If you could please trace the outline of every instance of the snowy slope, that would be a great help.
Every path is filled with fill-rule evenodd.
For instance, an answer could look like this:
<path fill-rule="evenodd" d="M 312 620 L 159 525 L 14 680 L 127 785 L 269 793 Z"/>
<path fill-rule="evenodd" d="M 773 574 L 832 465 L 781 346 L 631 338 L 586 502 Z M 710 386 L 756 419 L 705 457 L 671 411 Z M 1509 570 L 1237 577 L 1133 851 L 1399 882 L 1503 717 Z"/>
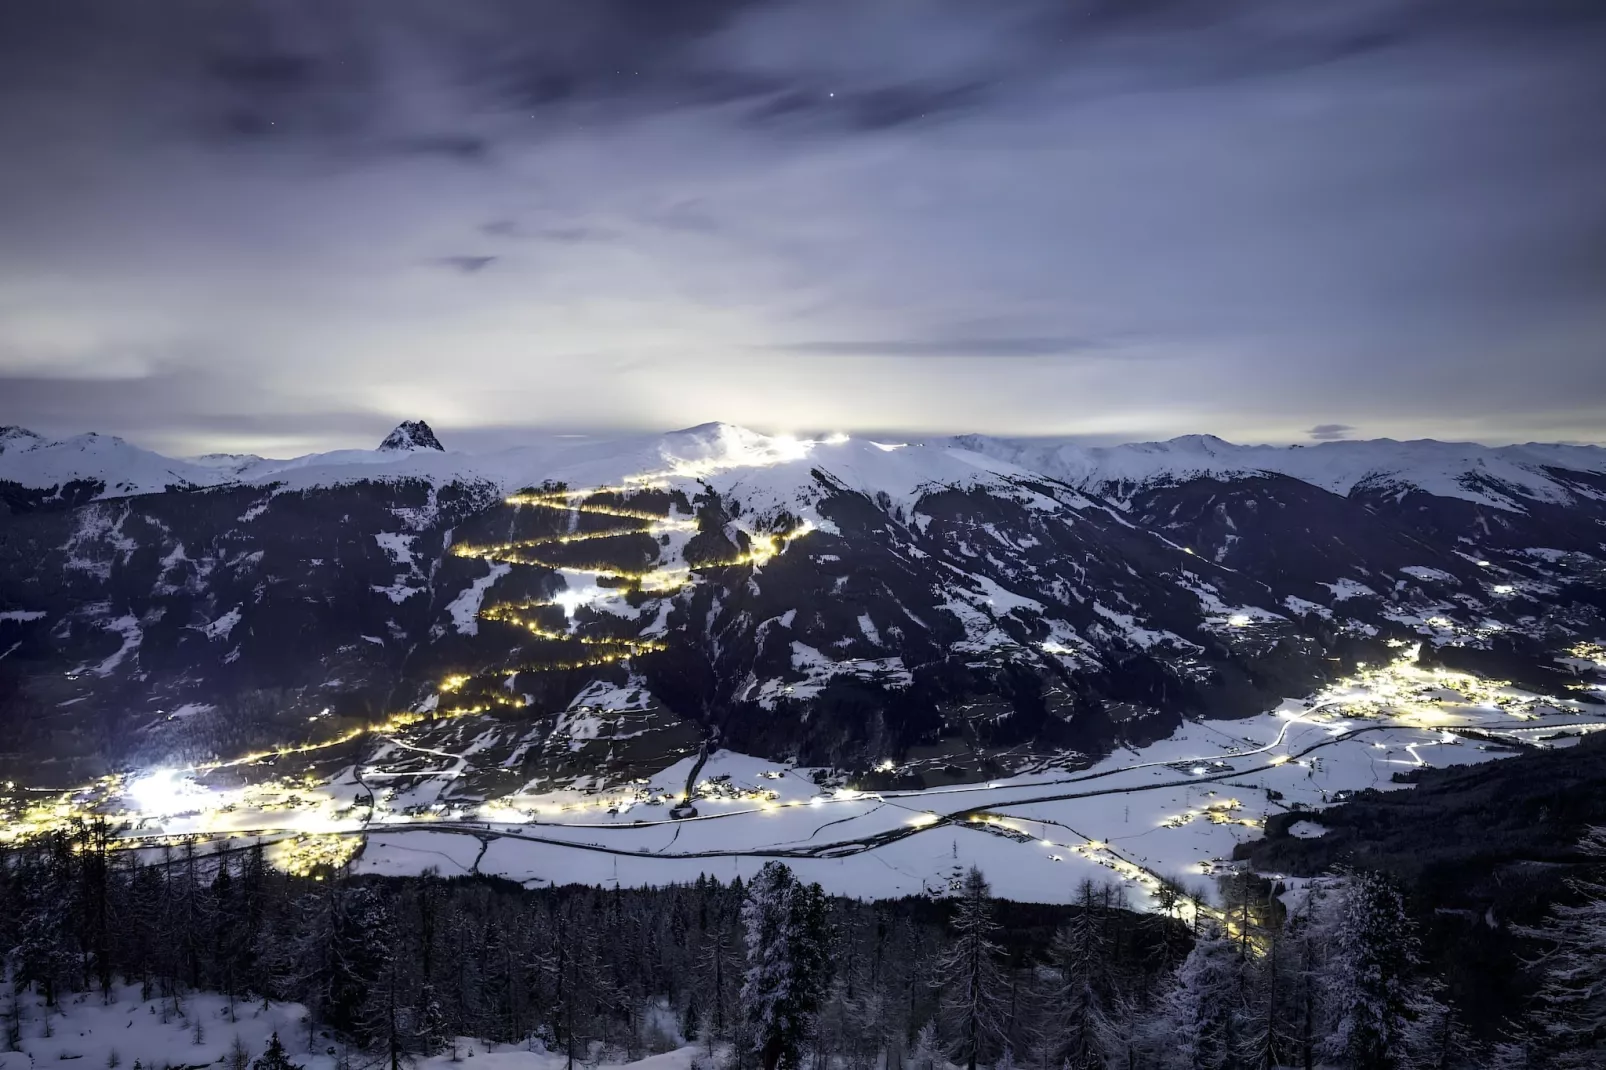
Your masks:
<path fill-rule="evenodd" d="M 51 488 L 77 481 L 92 481 L 105 485 L 100 496 L 109 497 L 159 492 L 172 487 L 210 486 L 230 479 L 228 473 L 200 463 L 171 459 L 135 446 L 120 438 L 89 433 L 54 442 L 20 428 L 0 429 L 0 482 L 12 482 L 28 488 Z"/>
<path fill-rule="evenodd" d="M 1272 473 L 1287 475 L 1346 497 L 1360 489 L 1409 488 L 1504 509 L 1520 508 L 1520 498 L 1556 503 L 1572 502 L 1581 491 L 1558 480 L 1550 469 L 1606 474 L 1606 448 L 1552 444 L 1529 444 L 1495 448 L 1472 443 L 1379 440 L 1326 442 L 1311 446 L 1237 445 L 1210 435 L 1190 435 L 1166 441 L 1091 448 L 1063 442 L 1021 441 L 970 435 L 954 440 L 968 449 L 998 457 L 1090 491 L 1120 497 L 1145 487 L 1181 483 L 1200 478 L 1233 479 Z"/>
<path fill-rule="evenodd" d="M 478 454 L 394 445 L 405 426 L 374 450 L 348 449 L 283 459 L 213 454 L 191 460 L 170 459 L 112 437 L 89 434 L 55 442 L 20 428 L 7 428 L 0 440 L 0 480 L 42 490 L 78 480 L 100 481 L 106 498 L 178 488 L 245 484 L 304 490 L 370 480 L 422 480 L 439 486 L 453 482 L 488 483 L 505 493 L 555 480 L 575 488 L 664 483 L 687 485 L 702 482 L 763 508 L 794 508 L 819 495 L 815 469 L 827 472 L 838 486 L 872 495 L 881 492 L 906 505 L 931 488 L 1001 486 L 1040 477 L 998 457 L 972 452 L 950 443 L 895 447 L 839 436 L 821 441 L 766 435 L 730 424 L 714 423 L 667 434 L 602 437 L 556 435 L 533 444 Z"/>
<path fill-rule="evenodd" d="M 1270 473 L 1286 475 L 1343 496 L 1364 490 L 1412 489 L 1509 510 L 1522 508 L 1523 499 L 1562 504 L 1598 494 L 1555 471 L 1606 475 L 1606 451 L 1598 447 L 1536 444 L 1491 448 L 1472 443 L 1379 440 L 1329 442 L 1311 446 L 1244 446 L 1206 435 L 1109 447 L 971 436 L 898 447 L 840 435 L 820 441 L 765 435 L 727 423 L 709 424 L 663 435 L 554 436 L 528 445 L 480 454 L 441 450 L 426 425 L 408 422 L 373 450 L 341 450 L 286 459 L 217 454 L 191 460 L 169 459 L 115 437 L 90 434 L 53 442 L 20 428 L 0 429 L 0 480 L 42 490 L 83 479 L 104 484 L 100 498 L 233 483 L 273 484 L 293 491 L 370 480 L 420 479 L 432 483 L 479 482 L 507 491 L 556 479 L 575 487 L 612 485 L 651 476 L 707 482 L 786 506 L 821 468 L 844 488 L 874 495 L 878 491 L 907 506 L 930 486 L 991 486 L 1044 477 L 1102 495 L 1123 498 L 1138 489 L 1205 478 L 1234 479 Z M 425 447 L 406 446 L 416 434 Z"/>

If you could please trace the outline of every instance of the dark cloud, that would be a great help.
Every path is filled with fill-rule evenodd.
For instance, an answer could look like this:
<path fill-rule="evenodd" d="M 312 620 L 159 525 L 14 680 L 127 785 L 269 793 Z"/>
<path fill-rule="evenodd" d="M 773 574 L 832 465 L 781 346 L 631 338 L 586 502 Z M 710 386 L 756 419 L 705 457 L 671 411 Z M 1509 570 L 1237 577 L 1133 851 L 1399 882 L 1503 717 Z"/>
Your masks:
<path fill-rule="evenodd" d="M 483 270 L 499 259 L 496 255 L 455 255 L 440 258 L 440 263 L 465 274 L 475 274 Z"/>
<path fill-rule="evenodd" d="M 1310 438 L 1320 441 L 1328 441 L 1348 438 L 1355 428 L 1349 425 L 1333 423 L 1312 426 L 1306 433 Z"/>

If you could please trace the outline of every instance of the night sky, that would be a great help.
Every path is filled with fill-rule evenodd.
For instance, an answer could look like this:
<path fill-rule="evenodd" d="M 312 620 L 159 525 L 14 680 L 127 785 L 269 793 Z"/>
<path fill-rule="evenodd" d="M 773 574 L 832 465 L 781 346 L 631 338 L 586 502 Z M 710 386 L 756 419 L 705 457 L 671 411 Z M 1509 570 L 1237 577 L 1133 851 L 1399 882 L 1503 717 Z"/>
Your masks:
<path fill-rule="evenodd" d="M 1243 442 L 1425 436 L 1493 441 L 1606 439 L 1606 5 L 1588 0 L 1089 0 L 632 0 L 307 0 L 299 2 L 0 0 L 0 420 L 56 435 L 98 429 L 165 451 L 250 450 L 277 454 L 372 443 L 401 417 L 426 417 L 454 447 L 516 440 L 521 429 L 667 429 L 717 419 L 778 431 L 970 432 L 1129 441 L 1205 431 Z"/>

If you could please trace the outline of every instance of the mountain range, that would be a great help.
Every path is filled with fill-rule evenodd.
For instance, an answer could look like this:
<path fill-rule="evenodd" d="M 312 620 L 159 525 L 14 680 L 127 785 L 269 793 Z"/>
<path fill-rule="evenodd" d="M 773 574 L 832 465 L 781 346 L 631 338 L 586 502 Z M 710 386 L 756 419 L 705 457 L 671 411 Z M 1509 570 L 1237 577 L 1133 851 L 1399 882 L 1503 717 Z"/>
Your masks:
<path fill-rule="evenodd" d="M 1418 642 L 1425 658 L 1587 698 L 1570 652 L 1606 633 L 1606 450 L 1590 446 L 1344 441 L 1289 447 L 1235 445 L 1207 435 L 1115 447 L 971 436 L 902 443 L 843 436 L 807 440 L 714 423 L 662 436 L 562 437 L 479 455 L 448 451 L 423 421 L 406 422 L 376 448 L 274 460 L 240 454 L 171 459 L 105 435 L 51 440 L 16 427 L 0 430 L 0 775 L 64 785 L 136 762 L 193 761 L 334 738 L 398 718 L 437 727 L 442 746 L 471 747 L 509 783 L 579 775 L 624 775 L 714 743 L 748 753 L 870 773 L 885 759 L 927 783 L 1089 755 L 1166 736 L 1185 717 L 1248 717 Z"/>

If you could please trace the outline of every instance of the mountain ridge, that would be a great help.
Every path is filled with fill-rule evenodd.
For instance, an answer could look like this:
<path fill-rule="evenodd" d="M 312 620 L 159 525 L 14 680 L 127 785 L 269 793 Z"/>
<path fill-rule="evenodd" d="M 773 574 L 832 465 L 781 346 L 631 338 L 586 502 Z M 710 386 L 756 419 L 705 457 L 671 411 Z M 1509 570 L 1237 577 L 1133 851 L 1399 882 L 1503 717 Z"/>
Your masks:
<path fill-rule="evenodd" d="M 404 421 L 374 450 L 337 450 L 280 459 L 235 454 L 173 459 L 115 438 L 92 433 L 54 441 L 22 428 L 5 428 L 0 439 L 0 482 L 36 491 L 99 482 L 98 498 L 239 484 L 281 483 L 298 488 L 377 478 L 485 481 L 506 489 L 566 468 L 613 462 L 618 479 L 628 474 L 632 463 L 647 469 L 656 461 L 742 465 L 757 457 L 802 453 L 815 446 L 851 440 L 845 435 L 816 440 L 764 434 L 727 423 L 711 423 L 664 434 L 570 437 L 489 451 L 448 451 L 424 421 Z M 1593 490 L 1554 477 L 1550 469 L 1606 476 L 1606 447 L 1542 442 L 1495 447 L 1467 442 L 1377 439 L 1285 445 L 1239 445 L 1212 435 L 1187 435 L 1163 441 L 1092 447 L 1051 440 L 1026 440 L 971 434 L 880 446 L 918 451 L 959 448 L 1121 501 L 1132 488 L 1205 477 L 1234 479 L 1276 472 L 1345 496 L 1366 485 L 1407 484 L 1442 497 L 1455 497 L 1504 509 L 1520 508 L 1520 497 L 1559 502 Z"/>
<path fill-rule="evenodd" d="M 667 434 L 552 440 L 478 454 L 423 448 L 336 451 L 286 460 L 231 457 L 179 463 L 100 435 L 55 442 L 11 435 L 0 472 L 0 724 L 17 741 L 8 760 L 32 765 L 49 752 L 77 776 L 130 756 L 206 758 L 362 729 L 396 716 L 427 719 L 442 748 L 471 728 L 490 769 L 524 784 L 573 766 L 576 724 L 622 769 L 645 749 L 673 757 L 699 739 L 751 753 L 845 766 L 904 752 L 978 775 L 997 765 L 1165 736 L 1185 717 L 1245 717 L 1411 644 L 1456 649 L 1561 688 L 1568 651 L 1606 638 L 1606 467 L 1593 452 L 1498 452 L 1449 444 L 1348 444 L 1276 451 L 1202 439 L 1093 452 L 975 437 L 900 443 L 837 435 L 809 440 L 716 423 Z M 25 487 L 30 470 L 56 482 Z"/>

